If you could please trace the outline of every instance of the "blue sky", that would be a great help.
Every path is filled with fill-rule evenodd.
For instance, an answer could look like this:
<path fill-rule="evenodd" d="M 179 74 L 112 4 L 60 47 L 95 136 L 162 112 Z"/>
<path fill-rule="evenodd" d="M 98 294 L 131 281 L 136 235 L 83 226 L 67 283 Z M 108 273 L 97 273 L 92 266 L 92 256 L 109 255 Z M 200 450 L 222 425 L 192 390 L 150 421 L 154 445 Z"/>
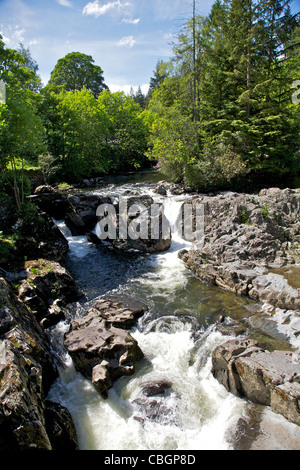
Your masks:
<path fill-rule="evenodd" d="M 0 0 L 0 30 L 7 47 L 16 48 L 19 42 L 30 48 L 32 56 L 39 64 L 39 73 L 45 85 L 57 61 L 68 53 L 75 51 L 91 55 L 97 65 L 101 66 L 104 72 L 104 78 L 111 91 L 123 90 L 129 92 L 131 85 L 135 90 L 139 85 L 145 93 L 158 60 L 162 59 L 167 60 L 172 54 L 172 42 L 179 29 L 190 16 L 192 11 L 191 0 Z M 197 0 L 197 14 L 204 15 L 209 13 L 214 0 Z M 300 10 L 300 0 L 293 0 L 292 8 L 295 13 Z"/>

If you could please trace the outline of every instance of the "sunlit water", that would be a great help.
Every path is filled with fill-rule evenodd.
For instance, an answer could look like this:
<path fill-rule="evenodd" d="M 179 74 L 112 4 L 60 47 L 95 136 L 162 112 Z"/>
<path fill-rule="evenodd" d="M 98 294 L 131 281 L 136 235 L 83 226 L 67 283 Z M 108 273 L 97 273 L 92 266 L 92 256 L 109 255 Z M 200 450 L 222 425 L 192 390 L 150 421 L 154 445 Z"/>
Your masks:
<path fill-rule="evenodd" d="M 172 246 L 167 252 L 151 255 L 136 255 L 116 254 L 104 246 L 96 246 L 88 242 L 86 237 L 72 237 L 63 222 L 56 222 L 69 241 L 68 267 L 75 276 L 87 299 L 86 304 L 79 305 L 74 315 L 80 316 L 99 297 L 122 295 L 134 297 L 147 305 L 149 310 L 131 332 L 137 341 L 144 354 L 133 377 L 119 379 L 109 392 L 108 400 L 104 400 L 87 380 L 75 370 L 72 360 L 63 347 L 63 337 L 69 327 L 68 322 L 62 322 L 52 330 L 52 341 L 62 364 L 59 378 L 52 387 L 48 398 L 65 406 L 70 410 L 77 430 L 80 449 L 96 450 L 228 450 L 234 447 L 234 431 L 240 419 L 247 415 L 248 403 L 229 394 L 211 375 L 211 354 L 213 349 L 227 339 L 218 332 L 214 325 L 220 314 L 239 319 L 249 316 L 254 303 L 202 283 L 192 276 L 178 257 L 178 251 L 184 248 L 189 249 L 191 245 L 178 235 L 176 224 L 181 205 L 188 196 L 170 196 L 166 199 L 154 195 L 150 186 L 140 189 L 164 203 L 165 213 L 172 228 Z M 143 395 L 143 385 L 161 382 L 170 382 L 171 388 L 165 396 L 154 397 L 156 404 L 154 411 Z M 115 189 L 116 195 L 128 190 L 128 185 Z"/>

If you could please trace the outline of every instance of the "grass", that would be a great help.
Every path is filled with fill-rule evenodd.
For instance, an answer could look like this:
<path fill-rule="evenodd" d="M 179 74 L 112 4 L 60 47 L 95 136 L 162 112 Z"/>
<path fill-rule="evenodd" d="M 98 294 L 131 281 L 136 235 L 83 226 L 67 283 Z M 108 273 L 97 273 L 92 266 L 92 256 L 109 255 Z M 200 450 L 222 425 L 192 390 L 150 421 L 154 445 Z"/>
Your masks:
<path fill-rule="evenodd" d="M 14 158 L 14 160 L 16 167 L 17 170 L 21 170 L 23 164 L 23 169 L 26 170 L 39 170 L 40 168 L 38 165 L 38 163 L 35 164 L 35 163 L 29 160 L 23 159 L 23 162 L 21 158 Z M 11 162 L 8 162 L 7 167 L 8 170 L 12 170 L 12 167 Z"/>

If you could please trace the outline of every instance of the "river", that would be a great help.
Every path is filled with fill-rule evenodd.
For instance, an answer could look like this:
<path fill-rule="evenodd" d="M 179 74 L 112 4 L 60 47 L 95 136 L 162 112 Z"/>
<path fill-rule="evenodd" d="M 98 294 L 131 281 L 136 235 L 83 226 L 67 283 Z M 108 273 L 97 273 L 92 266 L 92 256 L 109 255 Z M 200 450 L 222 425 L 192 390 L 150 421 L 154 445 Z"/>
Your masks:
<path fill-rule="evenodd" d="M 215 326 L 220 315 L 241 322 L 255 313 L 256 304 L 248 299 L 233 295 L 216 287 L 206 285 L 191 274 L 178 257 L 178 251 L 184 248 L 189 249 L 190 244 L 181 238 L 176 227 L 176 220 L 182 204 L 190 195 L 161 197 L 153 192 L 154 183 L 124 182 L 113 187 L 92 191 L 97 194 L 109 193 L 119 196 L 133 190 L 141 194 L 151 195 L 156 201 L 164 203 L 164 210 L 172 229 L 172 246 L 167 252 L 152 255 L 122 254 L 109 250 L 107 246 L 90 244 L 85 236 L 72 237 L 63 221 L 55 221 L 69 241 L 68 268 L 76 279 L 86 299 L 75 306 L 70 318 L 50 330 L 52 345 L 60 359 L 59 377 L 51 388 L 48 398 L 68 408 L 74 420 L 81 450 L 224 450 L 258 448 L 262 446 L 272 449 L 300 448 L 300 433 L 298 428 L 270 411 L 253 405 L 228 393 L 211 375 L 211 351 L 230 337 L 221 334 Z M 63 338 L 72 319 L 83 314 L 97 299 L 105 297 L 123 297 L 132 297 L 146 304 L 149 309 L 131 332 L 145 355 L 138 365 L 134 376 L 119 379 L 109 392 L 108 399 L 103 399 L 96 391 L 88 380 L 75 370 L 72 360 L 63 346 Z M 141 406 L 142 389 L 146 384 L 166 381 L 172 384 L 170 392 L 163 397 L 156 397 L 156 408 L 160 413 L 149 413 L 149 406 Z M 264 322 L 267 327 L 266 342 L 272 337 L 279 345 L 283 338 L 275 327 L 270 326 L 270 322 Z M 262 431 L 267 421 L 267 430 Z"/>

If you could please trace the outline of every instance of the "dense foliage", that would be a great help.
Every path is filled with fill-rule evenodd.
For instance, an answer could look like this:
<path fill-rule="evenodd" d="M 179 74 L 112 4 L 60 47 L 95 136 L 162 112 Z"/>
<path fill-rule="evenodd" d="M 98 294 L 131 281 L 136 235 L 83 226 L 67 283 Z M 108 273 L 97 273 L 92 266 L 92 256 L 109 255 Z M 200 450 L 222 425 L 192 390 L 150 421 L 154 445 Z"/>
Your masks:
<path fill-rule="evenodd" d="M 72 53 L 59 60 L 52 73 L 48 84 L 43 88 L 38 75 L 38 66 L 32 58 L 28 49 L 21 45 L 18 51 L 6 48 L 1 39 L 0 46 L 0 78 L 6 87 L 6 102 L 0 105 L 0 148 L 1 182 L 9 181 L 14 193 L 18 208 L 22 206 L 25 194 L 24 171 L 31 166 L 42 169 L 46 180 L 76 182 L 84 178 L 105 173 L 138 168 L 147 161 L 146 154 L 149 130 L 142 108 L 136 101 L 123 93 L 111 93 L 104 82 L 102 69 L 94 64 L 92 57 L 77 53 Z"/>
<path fill-rule="evenodd" d="M 22 209 L 28 189 L 25 173 L 28 167 L 40 168 L 49 182 L 76 182 L 92 176 L 137 169 L 152 160 L 169 179 L 182 182 L 200 190 L 229 187 L 254 175 L 266 177 L 294 174 L 300 171 L 299 136 L 300 127 L 299 106 L 291 99 L 300 78 L 300 38 L 299 15 L 292 16 L 289 8 L 290 0 L 216 0 L 207 19 L 196 15 L 197 1 L 193 0 L 193 16 L 180 30 L 173 57 L 167 62 L 159 60 L 146 98 L 139 89 L 128 96 L 121 92 L 111 93 L 104 81 L 103 71 L 90 56 L 77 52 L 68 54 L 57 62 L 48 83 L 44 88 L 38 75 L 38 65 L 22 44 L 17 51 L 7 48 L 0 37 L 0 79 L 6 85 L 6 102 L 0 105 L 0 180 L 2 188 L 10 189 L 18 210 Z"/>
<path fill-rule="evenodd" d="M 241 179 L 259 177 L 263 179 L 283 176 L 300 171 L 300 128 L 299 107 L 292 103 L 293 83 L 300 78 L 299 15 L 292 16 L 289 6 L 290 1 L 270 0 L 216 0 L 208 18 L 197 17 L 195 13 L 178 37 L 178 41 L 174 48 L 174 56 L 169 63 L 159 62 L 151 83 L 151 95 L 149 108 L 156 116 L 152 129 L 152 147 L 148 155 L 159 162 L 160 169 L 175 180 L 183 181 L 199 189 L 229 186 Z"/>

